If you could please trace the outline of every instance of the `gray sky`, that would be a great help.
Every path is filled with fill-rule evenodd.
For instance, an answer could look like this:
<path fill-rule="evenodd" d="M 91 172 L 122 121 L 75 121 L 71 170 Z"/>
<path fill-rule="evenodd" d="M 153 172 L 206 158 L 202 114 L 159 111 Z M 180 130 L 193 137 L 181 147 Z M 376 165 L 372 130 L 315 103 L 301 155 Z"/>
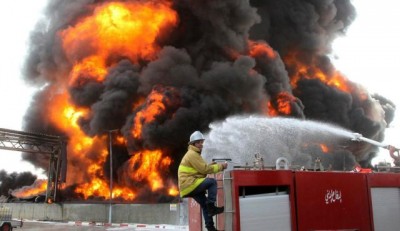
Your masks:
<path fill-rule="evenodd" d="M 349 28 L 347 36 L 336 40 L 334 44 L 335 54 L 337 58 L 333 60 L 337 70 L 339 70 L 346 75 L 349 79 L 362 85 L 367 88 L 370 93 L 377 93 L 391 100 L 399 107 L 400 105 L 400 93 L 398 85 L 393 82 L 399 78 L 400 52 L 400 17 L 398 13 L 400 10 L 400 2 L 393 0 L 383 0 L 379 1 L 367 0 L 355 0 L 353 3 L 358 11 L 356 19 Z M 394 120 L 386 131 L 386 138 L 384 143 L 400 147 L 400 118 L 397 110 Z M 373 162 L 384 161 L 384 159 L 391 160 L 387 150 L 382 149 L 379 156 Z"/>
<path fill-rule="evenodd" d="M 21 130 L 22 122 L 22 118 L 31 99 L 34 89 L 27 87 L 21 79 L 20 68 L 23 62 L 27 49 L 26 43 L 30 32 L 33 28 L 41 13 L 40 13 L 46 2 L 45 0 L 36 0 L 32 1 L 22 0 L 4 1 L 0 10 L 0 27 L 2 31 L 0 38 L 0 92 L 2 113 L 0 117 L 0 127 L 15 130 Z M 10 173 L 14 171 L 19 172 L 26 171 L 30 171 L 42 176 L 41 171 L 37 171 L 29 162 L 21 161 L 20 152 L 0 150 L 0 169 L 4 169 Z"/>

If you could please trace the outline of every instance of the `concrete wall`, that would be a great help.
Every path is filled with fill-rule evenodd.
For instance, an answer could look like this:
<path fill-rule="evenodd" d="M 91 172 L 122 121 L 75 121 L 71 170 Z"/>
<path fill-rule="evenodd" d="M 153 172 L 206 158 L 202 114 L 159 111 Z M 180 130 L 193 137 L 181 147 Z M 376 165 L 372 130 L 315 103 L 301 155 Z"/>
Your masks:
<path fill-rule="evenodd" d="M 110 213 L 110 204 L 61 204 L 55 203 L 51 204 L 31 203 L 1 203 L 1 205 L 11 208 L 13 211 L 13 218 L 20 219 L 36 220 L 55 221 L 76 221 L 99 222 L 109 223 Z M 186 225 L 188 224 L 188 214 L 187 199 L 182 202 L 175 204 L 112 204 L 111 217 L 111 223 L 132 223 L 155 224 Z"/>

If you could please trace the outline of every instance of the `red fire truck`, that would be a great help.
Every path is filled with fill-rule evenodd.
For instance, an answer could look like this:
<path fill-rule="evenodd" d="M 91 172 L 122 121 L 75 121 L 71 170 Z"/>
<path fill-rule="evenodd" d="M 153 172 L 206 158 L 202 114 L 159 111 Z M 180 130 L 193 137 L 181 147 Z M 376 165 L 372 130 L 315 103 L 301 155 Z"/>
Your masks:
<path fill-rule="evenodd" d="M 400 230 L 400 176 L 398 167 L 388 167 L 375 172 L 369 171 L 348 172 L 340 171 L 320 171 L 306 170 L 302 171 L 285 169 L 263 169 L 235 168 L 215 175 L 219 183 L 218 206 L 225 205 L 225 212 L 215 217 L 218 230 L 233 231 L 259 231 L 263 230 L 290 231 L 356 231 L 391 231 Z M 193 200 L 189 199 L 189 231 L 204 231 L 200 206 Z"/>

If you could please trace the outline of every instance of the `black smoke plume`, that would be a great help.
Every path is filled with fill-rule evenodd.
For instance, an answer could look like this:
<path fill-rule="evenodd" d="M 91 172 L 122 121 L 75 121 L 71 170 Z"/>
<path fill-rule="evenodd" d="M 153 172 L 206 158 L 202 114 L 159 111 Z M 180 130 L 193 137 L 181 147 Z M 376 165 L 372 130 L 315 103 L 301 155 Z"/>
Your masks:
<path fill-rule="evenodd" d="M 15 189 L 18 189 L 24 186 L 28 186 L 33 184 L 37 178 L 38 177 L 29 172 L 24 172 L 18 173 L 16 172 L 8 173 L 4 170 L 0 170 L 0 195 L 7 196 L 5 197 L 10 197 L 11 195 L 11 191 Z"/>
<path fill-rule="evenodd" d="M 115 181 L 136 188 L 140 183 L 127 181 L 123 176 L 124 162 L 136 151 L 160 149 L 173 160 L 165 179 L 175 179 L 177 167 L 186 149 L 189 135 L 195 130 L 207 131 L 211 122 L 225 119 L 232 115 L 255 114 L 271 115 L 271 109 L 277 110 L 274 116 L 294 117 L 332 123 L 378 141 L 383 141 L 385 127 L 392 121 L 395 106 L 391 101 L 379 96 L 371 96 L 363 87 L 344 78 L 349 90 L 344 91 L 317 78 L 317 70 L 331 80 L 337 71 L 328 57 L 332 51 L 331 43 L 339 36 L 344 36 L 356 16 L 356 11 L 350 0 L 223 0 L 214 1 L 194 0 L 179 0 L 167 1 L 178 16 L 178 24 L 161 31 L 155 41 L 160 48 L 154 60 L 133 60 L 119 53 L 107 58 L 114 63 L 108 70 L 103 82 L 94 81 L 84 76 L 80 76 L 79 84 L 70 85 L 67 89 L 63 88 L 74 64 L 61 45 L 60 32 L 76 25 L 80 19 L 93 14 L 96 8 L 111 1 L 89 0 L 50 0 L 45 11 L 46 18 L 38 24 L 31 35 L 29 53 L 24 66 L 25 81 L 41 87 L 26 113 L 24 130 L 63 135 L 65 131 L 58 129 L 46 116 L 52 100 L 56 95 L 66 91 L 74 105 L 89 109 L 89 116 L 79 119 L 78 124 L 87 136 L 93 137 L 106 134 L 107 130 L 120 129 L 126 142 L 127 151 L 115 152 Z M 152 104 L 151 94 L 161 94 L 166 108 L 149 123 L 143 125 L 141 138 L 132 136 L 133 119 L 142 110 Z M 367 167 L 377 152 L 376 147 L 361 147 L 354 150 L 353 154 L 362 166 Z M 86 44 L 73 56 L 78 60 L 91 50 L 90 44 Z M 69 166 L 84 168 L 81 158 L 69 156 Z M 278 110 L 280 99 L 291 107 L 290 113 L 284 113 Z M 257 45 L 271 51 L 253 52 Z M 121 1 L 114 2 L 151 2 L 157 5 L 163 1 Z M 39 165 L 28 153 L 24 158 Z M 307 71 L 299 73 L 300 66 L 308 67 Z M 114 143 L 113 148 L 122 147 Z M 295 77 L 299 80 L 293 83 Z"/>

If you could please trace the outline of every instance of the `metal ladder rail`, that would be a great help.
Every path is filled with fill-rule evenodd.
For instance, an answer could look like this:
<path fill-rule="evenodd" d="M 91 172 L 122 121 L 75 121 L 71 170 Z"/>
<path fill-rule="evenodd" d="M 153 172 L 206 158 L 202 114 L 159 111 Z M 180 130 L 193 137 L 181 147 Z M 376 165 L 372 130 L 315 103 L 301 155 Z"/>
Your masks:
<path fill-rule="evenodd" d="M 217 190 L 223 190 L 224 206 L 224 211 L 222 214 L 226 215 L 225 216 L 224 225 L 224 230 L 227 231 L 232 231 L 232 220 L 234 212 L 233 207 L 233 203 L 231 189 L 231 183 L 233 178 L 231 178 L 230 174 L 230 170 L 226 171 L 227 170 L 223 170 L 221 174 L 222 174 L 222 179 L 217 179 L 216 174 L 213 174 L 218 183 L 218 181 L 222 181 L 222 187 L 220 186 L 217 187 Z M 218 225 L 218 218 L 220 214 L 216 215 L 216 222 Z M 225 176 L 228 175 L 228 177 Z M 218 200 L 218 196 L 217 199 Z"/>

